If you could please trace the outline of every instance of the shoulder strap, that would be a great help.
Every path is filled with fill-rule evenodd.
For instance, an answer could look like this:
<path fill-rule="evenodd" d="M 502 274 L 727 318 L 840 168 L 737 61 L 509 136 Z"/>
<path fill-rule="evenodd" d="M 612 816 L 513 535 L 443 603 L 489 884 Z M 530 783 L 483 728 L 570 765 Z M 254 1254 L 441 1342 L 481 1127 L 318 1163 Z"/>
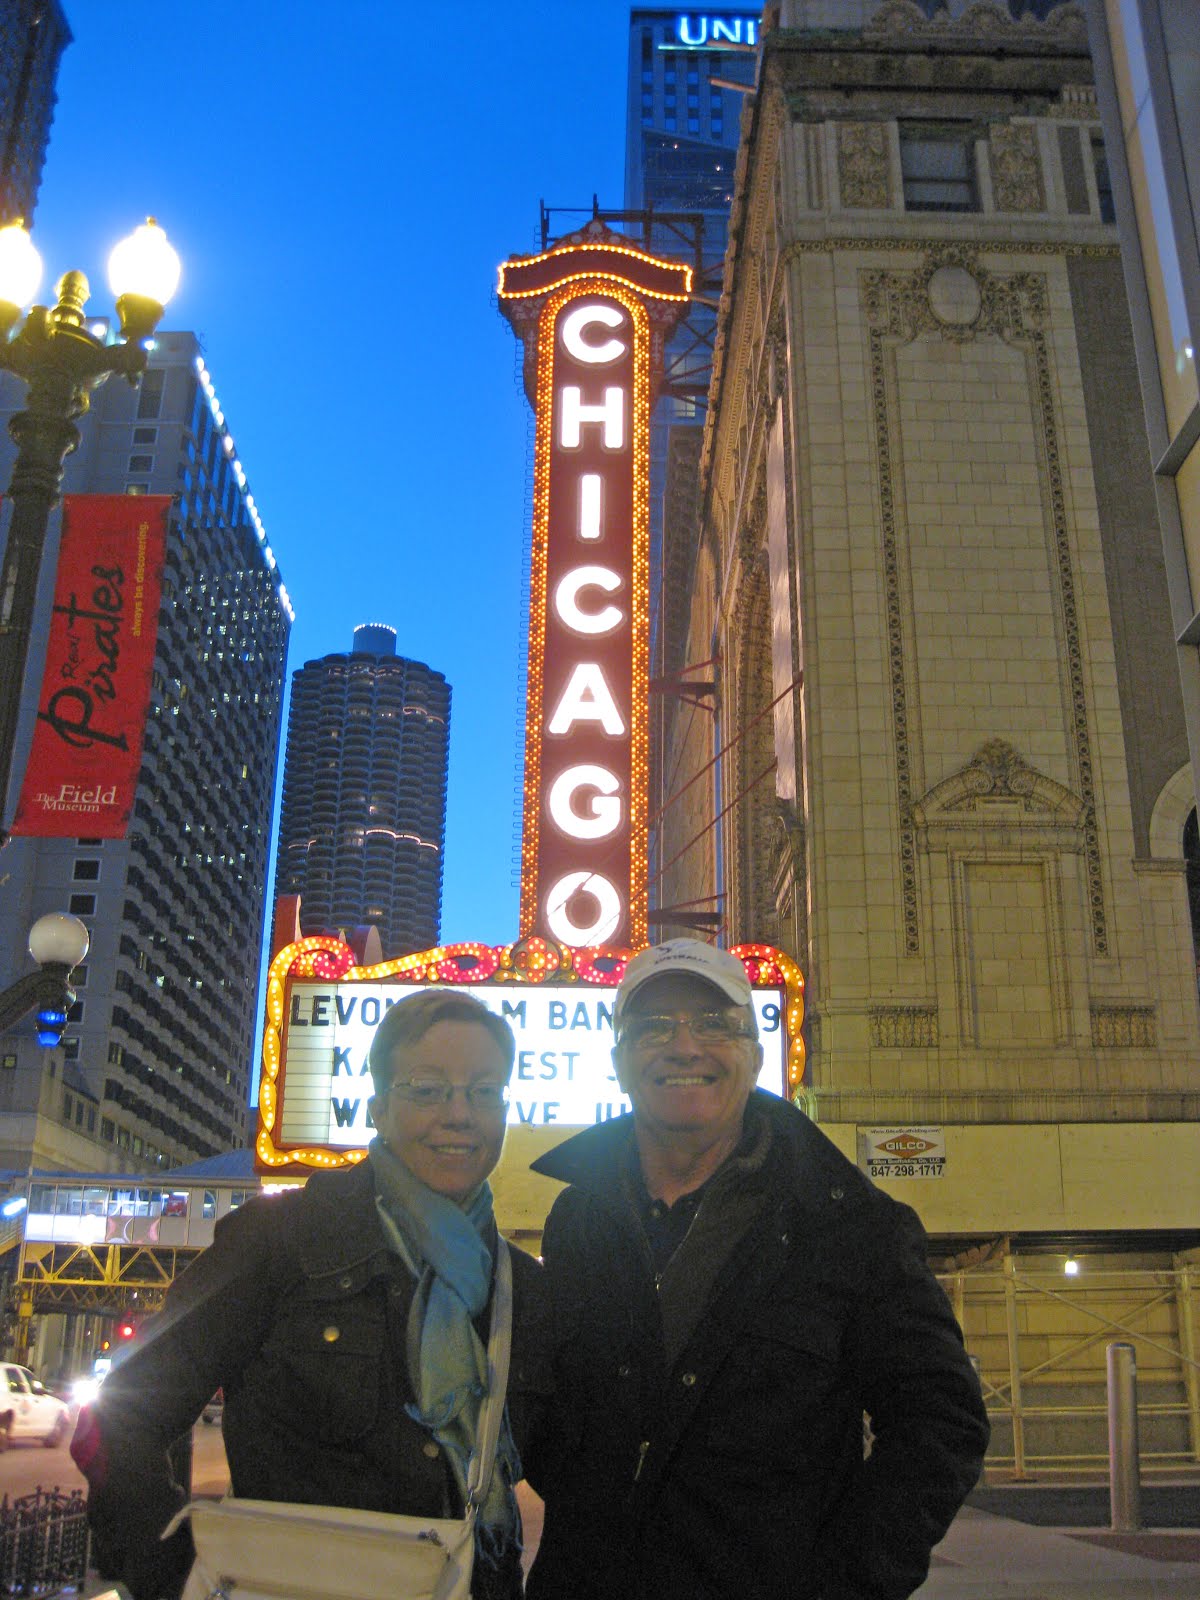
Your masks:
<path fill-rule="evenodd" d="M 487 1354 L 488 1392 L 480 1412 L 477 1442 L 470 1461 L 467 1480 L 467 1506 L 469 1515 L 489 1494 L 506 1400 L 512 1340 L 512 1271 L 509 1245 L 498 1233 L 491 1324 Z"/>

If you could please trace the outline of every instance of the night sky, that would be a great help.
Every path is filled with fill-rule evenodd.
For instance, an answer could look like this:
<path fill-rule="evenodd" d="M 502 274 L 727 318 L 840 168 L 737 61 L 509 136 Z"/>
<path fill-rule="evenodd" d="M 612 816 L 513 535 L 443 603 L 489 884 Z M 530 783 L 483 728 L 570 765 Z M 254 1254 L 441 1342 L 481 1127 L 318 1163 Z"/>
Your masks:
<path fill-rule="evenodd" d="M 105 262 L 112 245 L 148 214 L 162 223 L 183 259 L 183 280 L 162 327 L 196 331 L 296 614 L 287 669 L 350 646 L 354 625 L 379 620 L 397 628 L 399 652 L 444 672 L 454 689 L 442 938 L 502 943 L 516 937 L 518 686 L 522 552 L 527 542 L 529 411 L 517 383 L 516 341 L 494 306 L 497 263 L 538 246 L 538 200 L 561 208 L 622 205 L 628 5 L 610 1 L 413 6 L 381 0 L 201 7 L 179 0 L 63 0 L 75 39 L 63 57 L 55 119 L 32 232 L 47 268 L 39 299 L 72 266 L 88 273 L 95 315 L 112 313 Z M 559 233 L 584 219 L 559 215 Z"/>

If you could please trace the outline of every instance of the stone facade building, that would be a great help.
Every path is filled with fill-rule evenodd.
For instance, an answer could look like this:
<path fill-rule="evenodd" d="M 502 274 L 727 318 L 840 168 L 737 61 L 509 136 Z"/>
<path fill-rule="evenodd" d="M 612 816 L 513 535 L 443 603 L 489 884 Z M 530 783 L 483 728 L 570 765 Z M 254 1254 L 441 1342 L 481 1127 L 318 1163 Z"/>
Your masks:
<path fill-rule="evenodd" d="M 663 749 L 666 793 L 659 906 L 721 905 L 726 942 L 771 941 L 794 953 L 807 979 L 808 1096 L 813 1114 L 850 1148 L 866 1127 L 937 1125 L 947 1138 L 943 1181 L 899 1186 L 943 1239 L 1164 1236 L 1185 1245 L 1200 1213 L 1200 1023 L 1182 846 L 1194 799 L 1154 492 L 1082 7 L 785 0 L 764 32 L 758 94 L 747 104 L 698 497 L 669 508 L 665 556 L 687 599 L 668 608 L 667 672 L 717 659 L 715 694 L 674 700 Z"/>

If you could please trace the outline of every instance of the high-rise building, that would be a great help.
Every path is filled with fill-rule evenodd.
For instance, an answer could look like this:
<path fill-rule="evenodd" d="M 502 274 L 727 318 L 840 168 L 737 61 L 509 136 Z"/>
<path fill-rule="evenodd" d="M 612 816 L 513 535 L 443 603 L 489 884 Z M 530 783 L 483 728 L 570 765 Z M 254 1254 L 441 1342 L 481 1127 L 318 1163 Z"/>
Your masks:
<path fill-rule="evenodd" d="M 434 946 L 440 927 L 451 689 L 441 673 L 395 654 L 395 630 L 373 623 L 355 629 L 351 654 L 333 654 L 308 662 L 294 673 L 289 715 L 275 896 L 300 894 L 300 923 L 305 934 L 376 925 L 386 959 Z"/>
<path fill-rule="evenodd" d="M 1111 184 L 1110 201 L 1120 233 L 1165 552 L 1195 785 L 1200 790 L 1200 594 L 1200 379 L 1196 349 L 1200 338 L 1200 87 L 1196 7 L 1187 0 L 1149 0 L 1133 7 L 1108 0 L 1086 0 Z M 1193 870 L 1193 900 L 1200 908 L 1200 872 Z"/>
<path fill-rule="evenodd" d="M 665 345 L 663 378 L 650 427 L 650 667 L 656 679 L 679 672 L 686 662 L 670 653 L 669 642 L 680 630 L 670 624 L 690 585 L 699 453 L 701 444 L 744 98 L 754 84 L 761 9 L 733 7 L 711 14 L 665 9 L 634 9 L 630 16 L 627 94 L 625 206 L 628 213 L 647 213 L 638 240 L 654 253 L 685 260 L 694 268 L 693 302 Z M 651 812 L 651 878 L 656 878 L 659 833 L 653 819 L 666 799 L 656 755 L 662 739 L 652 737 Z M 663 706 L 660 696 L 651 705 L 652 726 L 661 736 Z M 659 899 L 652 881 L 651 905 Z"/>
<path fill-rule="evenodd" d="M 112 380 L 98 391 L 80 425 L 80 446 L 66 462 L 65 493 L 173 494 L 156 653 L 141 771 L 127 839 L 10 839 L 0 856 L 0 985 L 29 968 L 24 939 L 32 922 L 47 911 L 70 911 L 91 930 L 91 951 L 75 982 L 79 996 L 61 1051 L 42 1051 L 29 1027 L 8 1032 L 0 1043 L 0 1166 L 53 1164 L 81 1169 L 155 1169 L 241 1145 L 246 1132 L 271 821 L 291 608 L 194 334 L 161 333 L 137 389 Z M 42 564 L 13 782 L 14 800 L 32 732 L 53 592 L 60 519 L 54 515 Z M 25 403 L 22 387 L 0 376 L 0 481 L 8 483 L 14 454 L 2 424 Z"/>
<path fill-rule="evenodd" d="M 0 225 L 21 217 L 31 226 L 56 100 L 55 86 L 60 58 L 72 36 L 59 0 L 0 0 Z"/>

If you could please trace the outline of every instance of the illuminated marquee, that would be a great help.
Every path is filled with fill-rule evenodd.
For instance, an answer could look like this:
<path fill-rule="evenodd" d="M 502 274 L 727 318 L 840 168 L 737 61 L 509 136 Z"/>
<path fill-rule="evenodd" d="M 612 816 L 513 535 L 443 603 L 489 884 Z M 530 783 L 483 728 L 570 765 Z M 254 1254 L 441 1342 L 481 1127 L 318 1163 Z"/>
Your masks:
<path fill-rule="evenodd" d="M 343 1166 L 360 1161 L 374 1132 L 366 1109 L 372 1090 L 366 1058 L 371 1036 L 387 1008 L 421 986 L 461 987 L 507 1018 L 517 1038 L 517 1056 L 510 1088 L 510 1127 L 579 1126 L 606 1120 L 629 1108 L 612 1074 L 612 1006 L 628 952 L 615 949 L 576 950 L 534 937 L 509 946 L 453 945 L 370 966 L 356 966 L 354 952 L 338 939 L 311 936 L 292 943 L 276 954 L 269 972 L 255 1160 L 260 1170 L 279 1172 Z M 760 1086 L 789 1096 L 800 1088 L 804 1070 L 802 977 L 790 959 L 768 946 L 751 945 L 734 948 L 752 983 L 764 1058 Z"/>
<path fill-rule="evenodd" d="M 500 270 L 499 303 L 525 345 L 526 386 L 537 415 L 520 919 L 521 936 L 540 935 L 570 949 L 615 944 L 636 949 L 646 943 L 646 884 L 649 414 L 664 336 L 682 313 L 690 294 L 690 268 L 645 254 L 596 221 L 540 255 L 509 260 Z"/>

